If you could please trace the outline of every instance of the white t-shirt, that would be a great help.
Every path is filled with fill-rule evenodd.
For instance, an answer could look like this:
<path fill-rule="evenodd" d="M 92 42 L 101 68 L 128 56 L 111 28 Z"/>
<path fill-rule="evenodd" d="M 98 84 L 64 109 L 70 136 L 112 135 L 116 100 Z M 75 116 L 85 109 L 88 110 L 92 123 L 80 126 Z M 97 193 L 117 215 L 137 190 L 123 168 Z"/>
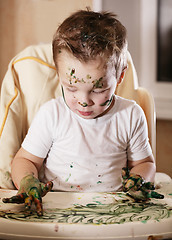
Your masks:
<path fill-rule="evenodd" d="M 134 101 L 124 99 L 115 95 L 115 104 L 108 113 L 101 117 L 94 119 L 83 119 L 69 109 L 61 96 L 46 103 L 41 107 L 33 121 L 26 137 L 22 145 L 23 148 L 34 155 L 45 159 L 44 164 L 44 177 L 42 181 L 46 182 L 54 179 L 54 190 L 69 191 L 100 192 L 117 191 L 121 185 L 121 169 L 126 166 L 127 160 L 135 161 L 146 158 L 152 154 L 148 139 L 146 118 L 142 110 Z"/>

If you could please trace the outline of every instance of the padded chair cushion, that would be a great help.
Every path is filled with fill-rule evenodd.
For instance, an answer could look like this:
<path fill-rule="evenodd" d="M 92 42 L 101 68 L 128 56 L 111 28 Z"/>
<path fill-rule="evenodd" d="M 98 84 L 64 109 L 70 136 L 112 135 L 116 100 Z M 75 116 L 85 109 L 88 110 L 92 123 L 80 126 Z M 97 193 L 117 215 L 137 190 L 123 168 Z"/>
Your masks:
<path fill-rule="evenodd" d="M 48 100 L 61 94 L 56 72 L 52 57 L 51 44 L 45 44 L 47 45 L 30 46 L 13 58 L 9 65 L 8 70 L 2 83 L 0 101 L 0 188 L 4 188 L 13 189 L 14 187 L 11 180 L 11 161 L 20 147 L 35 114 L 41 105 Z"/>

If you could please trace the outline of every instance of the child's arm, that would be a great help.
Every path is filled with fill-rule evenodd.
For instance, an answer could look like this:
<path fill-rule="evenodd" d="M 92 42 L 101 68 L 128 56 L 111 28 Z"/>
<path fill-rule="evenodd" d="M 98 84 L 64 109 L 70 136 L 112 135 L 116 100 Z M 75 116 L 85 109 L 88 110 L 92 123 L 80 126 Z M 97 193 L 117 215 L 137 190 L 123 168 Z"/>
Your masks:
<path fill-rule="evenodd" d="M 134 173 L 139 175 L 143 177 L 146 182 L 153 182 L 154 180 L 156 169 L 155 161 L 153 155 L 150 155 L 150 156 L 144 159 L 136 161 L 128 161 L 128 166 L 130 170 L 130 173 Z"/>
<path fill-rule="evenodd" d="M 22 148 L 20 148 L 20 149 L 17 153 L 12 162 L 11 169 L 12 178 L 15 185 L 17 189 L 19 189 L 21 180 L 24 177 L 30 174 L 37 178 L 38 176 L 38 172 L 40 169 L 43 163 L 44 159 L 33 155 Z"/>

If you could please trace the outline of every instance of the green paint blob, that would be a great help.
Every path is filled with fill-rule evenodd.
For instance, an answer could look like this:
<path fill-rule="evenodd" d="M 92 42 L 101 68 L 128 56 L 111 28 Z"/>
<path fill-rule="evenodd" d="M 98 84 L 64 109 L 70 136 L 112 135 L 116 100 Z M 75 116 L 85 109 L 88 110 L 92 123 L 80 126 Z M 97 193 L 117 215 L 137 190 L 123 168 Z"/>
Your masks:
<path fill-rule="evenodd" d="M 108 100 L 103 103 L 99 105 L 101 106 L 105 106 L 109 104 L 110 100 Z"/>
<path fill-rule="evenodd" d="M 99 80 L 95 80 L 91 83 L 93 83 L 93 87 L 96 88 L 102 88 L 103 86 L 103 81 L 102 83 L 103 78 L 102 76 Z"/>
<path fill-rule="evenodd" d="M 83 107 L 87 107 L 89 105 L 85 102 L 82 103 L 80 102 L 77 103 L 79 104 Z"/>
<path fill-rule="evenodd" d="M 103 103 L 99 105 L 102 106 L 107 106 L 105 105 L 110 106 L 111 103 L 113 99 L 113 95 L 110 100 L 107 100 Z"/>
<path fill-rule="evenodd" d="M 91 79 L 91 77 L 88 73 L 86 77 L 87 79 Z"/>
<path fill-rule="evenodd" d="M 70 74 L 72 77 L 75 72 L 75 69 L 73 68 L 70 73 Z"/>

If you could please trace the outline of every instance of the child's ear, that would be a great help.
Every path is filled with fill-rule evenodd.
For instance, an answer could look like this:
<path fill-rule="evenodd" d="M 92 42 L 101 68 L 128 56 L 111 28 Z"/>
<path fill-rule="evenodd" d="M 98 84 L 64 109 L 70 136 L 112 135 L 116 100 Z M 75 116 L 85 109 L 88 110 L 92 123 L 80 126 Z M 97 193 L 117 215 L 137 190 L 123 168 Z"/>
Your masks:
<path fill-rule="evenodd" d="M 125 74 L 125 73 L 127 69 L 127 65 L 122 71 L 118 81 L 118 85 L 119 84 L 123 81 Z"/>

